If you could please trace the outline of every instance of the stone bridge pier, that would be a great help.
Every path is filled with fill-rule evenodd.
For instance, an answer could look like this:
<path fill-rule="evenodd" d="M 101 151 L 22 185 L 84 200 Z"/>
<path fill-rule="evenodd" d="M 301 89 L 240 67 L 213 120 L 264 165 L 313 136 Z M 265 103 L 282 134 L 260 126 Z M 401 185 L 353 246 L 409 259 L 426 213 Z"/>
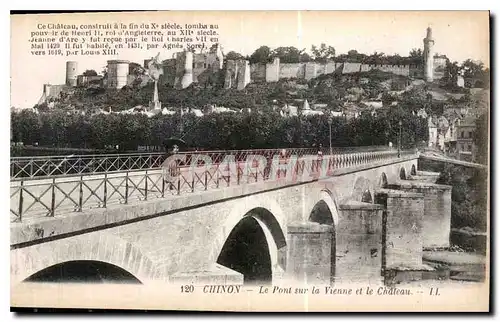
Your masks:
<path fill-rule="evenodd" d="M 389 176 L 383 173 L 375 184 L 368 180 L 358 179 L 350 197 L 338 200 L 330 198 L 326 193 L 321 200 L 330 200 L 329 205 L 322 201 L 316 205 L 307 221 L 294 222 L 288 225 L 287 243 L 288 247 L 287 254 L 286 276 L 296 281 L 323 284 L 328 283 L 337 284 L 357 282 L 391 284 L 399 278 L 410 279 L 422 279 L 426 272 L 434 271 L 432 267 L 425 265 L 422 260 L 424 250 L 449 248 L 451 217 L 451 186 L 435 184 L 440 173 L 417 171 L 414 163 L 410 169 L 401 168 L 397 176 Z"/>

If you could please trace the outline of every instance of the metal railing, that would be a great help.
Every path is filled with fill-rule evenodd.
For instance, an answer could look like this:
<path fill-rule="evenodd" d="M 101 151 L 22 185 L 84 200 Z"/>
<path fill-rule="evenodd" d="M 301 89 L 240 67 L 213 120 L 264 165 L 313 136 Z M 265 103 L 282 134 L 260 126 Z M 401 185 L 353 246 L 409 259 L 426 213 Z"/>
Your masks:
<path fill-rule="evenodd" d="M 258 160 L 246 162 L 241 155 L 233 165 L 226 161 L 221 156 L 228 152 L 204 152 L 215 162 L 209 165 L 191 167 L 187 164 L 176 163 L 169 167 L 99 174 L 47 178 L 43 179 L 33 178 L 19 178 L 11 180 L 11 221 L 19 222 L 28 217 L 41 216 L 53 217 L 57 214 L 72 212 L 80 212 L 86 209 L 105 208 L 113 204 L 127 204 L 131 202 L 147 200 L 239 185 L 289 178 L 298 178 L 308 171 L 311 178 L 318 177 L 321 171 L 325 171 L 324 176 L 333 176 L 335 170 L 380 162 L 385 163 L 399 159 L 397 150 L 347 153 L 328 155 L 318 155 L 317 150 L 315 155 L 308 155 L 312 150 L 302 150 L 302 155 L 295 159 L 283 153 L 278 157 L 280 164 L 291 167 L 284 170 L 280 168 L 277 173 L 272 173 L 275 169 L 270 161 L 271 152 L 260 155 L 265 157 L 266 164 L 259 164 Z M 415 151 L 402 151 L 401 156 L 412 155 Z M 236 172 L 228 171 L 232 165 Z M 245 152 L 248 157 L 250 152 Z"/>
<path fill-rule="evenodd" d="M 12 157 L 10 160 L 10 174 L 11 178 L 36 178 L 59 176 L 105 173 L 116 171 L 125 171 L 160 168 L 168 155 L 164 153 L 133 153 L 131 154 L 107 154 L 87 155 L 53 156 L 21 157 Z M 224 159 L 225 155 L 233 155 L 238 159 L 245 158 L 249 154 L 270 156 L 278 154 L 283 150 L 289 155 L 294 154 L 299 156 L 308 155 L 313 155 L 318 152 L 318 148 L 293 148 L 289 149 L 265 149 L 211 151 L 181 152 L 179 154 L 184 154 L 189 157 L 192 153 L 208 155 L 212 158 L 213 162 L 217 162 Z M 332 148 L 333 153 L 341 153 L 371 151 L 381 151 L 389 149 L 384 146 L 370 147 L 356 147 Z M 329 154 L 329 149 L 323 148 L 322 151 L 324 155 Z"/>
<path fill-rule="evenodd" d="M 154 153 L 144 154 L 139 153 L 135 154 L 119 154 L 97 155 L 52 156 L 26 157 L 15 157 L 10 159 L 10 174 L 11 178 L 21 178 L 48 177 L 57 176 L 102 173 L 114 171 L 124 171 L 138 169 L 149 169 L 161 166 L 165 158 L 165 153 Z"/>

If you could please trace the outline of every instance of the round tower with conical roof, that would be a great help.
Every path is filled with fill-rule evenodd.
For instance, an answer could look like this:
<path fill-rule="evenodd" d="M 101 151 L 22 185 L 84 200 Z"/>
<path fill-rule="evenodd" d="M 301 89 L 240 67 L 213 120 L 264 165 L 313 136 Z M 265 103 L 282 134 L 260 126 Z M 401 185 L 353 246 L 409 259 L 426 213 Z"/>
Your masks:
<path fill-rule="evenodd" d="M 427 82 L 432 82 L 434 78 L 433 71 L 434 73 L 433 60 L 434 53 L 433 48 L 434 44 L 434 40 L 432 37 L 432 30 L 430 26 L 427 29 L 427 33 L 426 38 L 423 39 L 424 45 L 424 75 Z"/>

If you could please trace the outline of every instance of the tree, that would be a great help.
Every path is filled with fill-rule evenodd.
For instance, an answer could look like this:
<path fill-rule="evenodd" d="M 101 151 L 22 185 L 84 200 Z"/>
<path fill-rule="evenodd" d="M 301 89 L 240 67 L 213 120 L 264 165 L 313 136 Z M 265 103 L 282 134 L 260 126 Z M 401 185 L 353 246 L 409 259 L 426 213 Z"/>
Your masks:
<path fill-rule="evenodd" d="M 262 46 L 257 49 L 252 54 L 249 59 L 249 60 L 251 64 L 258 63 L 266 63 L 270 61 L 271 49 L 267 46 Z"/>
<path fill-rule="evenodd" d="M 472 78 L 481 77 L 483 71 L 484 65 L 481 61 L 477 63 L 470 59 L 468 59 L 462 63 L 462 67 L 464 71 L 464 77 L 470 77 Z"/>
<path fill-rule="evenodd" d="M 423 53 L 422 49 L 418 48 L 414 48 L 410 51 L 409 56 L 410 64 L 417 65 L 419 65 L 423 63 Z"/>
<path fill-rule="evenodd" d="M 488 68 L 486 68 L 482 62 L 476 62 L 470 59 L 463 62 L 461 67 L 464 72 L 464 78 L 466 79 L 466 83 L 470 87 L 476 87 L 489 88 L 490 78 L 490 72 Z"/>
<path fill-rule="evenodd" d="M 275 49 L 271 52 L 271 57 L 273 58 L 277 57 L 280 59 L 280 63 L 299 63 L 301 60 L 302 54 L 304 53 L 305 49 L 300 50 L 292 46 L 287 46 L 289 47 L 279 47 Z"/>
<path fill-rule="evenodd" d="M 331 46 L 327 46 L 326 44 L 322 43 L 321 44 L 318 48 L 314 44 L 311 49 L 314 61 L 325 63 L 328 60 L 333 60 L 335 57 L 336 51 L 335 53 L 335 48 Z"/>
<path fill-rule="evenodd" d="M 306 52 L 302 52 L 300 55 L 300 59 L 299 57 L 300 62 L 309 62 L 313 60 L 311 56 L 307 53 Z"/>
<path fill-rule="evenodd" d="M 460 69 L 457 62 L 453 62 L 453 63 L 448 60 L 447 59 L 446 64 L 444 70 L 444 75 L 441 81 L 442 82 L 444 87 L 452 89 L 457 87 L 458 76 Z"/>
<path fill-rule="evenodd" d="M 367 57 L 365 61 L 368 64 L 374 64 L 372 65 L 382 64 L 382 58 L 384 57 L 384 53 L 379 53 L 375 51 L 375 52 Z"/>
<path fill-rule="evenodd" d="M 108 67 L 106 66 L 105 65 L 102 69 L 101 75 L 102 73 L 103 77 L 103 78 L 107 78 L 108 71 Z"/>
<path fill-rule="evenodd" d="M 356 62 L 360 63 L 365 61 L 368 56 L 364 54 L 358 53 L 358 51 L 353 49 L 348 51 L 346 59 L 349 62 Z"/>
<path fill-rule="evenodd" d="M 98 75 L 96 71 L 92 69 L 90 70 L 86 70 L 85 73 L 84 71 L 82 75 L 85 76 L 96 76 Z"/>
<path fill-rule="evenodd" d="M 247 59 L 243 55 L 234 51 L 231 51 L 227 53 L 225 57 L 226 60 L 238 60 Z"/>
<path fill-rule="evenodd" d="M 142 75 L 144 75 L 146 71 L 144 67 L 136 63 L 131 62 L 129 65 L 129 74 L 137 76 Z"/>

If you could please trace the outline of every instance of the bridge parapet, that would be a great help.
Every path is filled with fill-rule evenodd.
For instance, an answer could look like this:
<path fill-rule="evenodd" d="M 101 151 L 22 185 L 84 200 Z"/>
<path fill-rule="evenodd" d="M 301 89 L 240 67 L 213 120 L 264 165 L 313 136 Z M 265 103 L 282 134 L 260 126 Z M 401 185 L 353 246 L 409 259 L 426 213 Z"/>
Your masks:
<path fill-rule="evenodd" d="M 77 175 L 84 175 L 102 173 L 119 172 L 137 170 L 146 170 L 159 168 L 169 155 L 159 152 L 157 153 L 137 153 L 115 154 L 78 155 L 54 156 L 16 157 L 10 158 L 10 174 L 11 178 L 38 178 L 58 176 Z M 185 155 L 188 162 L 191 155 L 196 154 L 202 154 L 210 157 L 213 163 L 219 163 L 228 155 L 234 155 L 236 160 L 246 160 L 248 155 L 262 155 L 268 157 L 272 157 L 283 153 L 283 150 L 287 156 L 294 155 L 300 156 L 311 155 L 316 155 L 320 150 L 322 154 L 340 154 L 370 151 L 383 151 L 388 150 L 388 147 L 382 146 L 368 146 L 364 147 L 345 147 L 328 149 L 308 148 L 264 149 L 199 151 L 191 152 L 181 152 L 178 154 Z"/>
<path fill-rule="evenodd" d="M 148 169 L 143 171 L 130 171 L 66 177 L 53 177 L 44 179 L 30 178 L 32 179 L 19 178 L 11 180 L 11 220 L 19 222 L 26 217 L 46 216 L 52 217 L 58 214 L 73 212 L 81 212 L 86 209 L 97 208 L 105 208 L 109 205 L 126 204 L 158 198 L 171 198 L 183 194 L 265 182 L 279 181 L 282 186 L 344 174 L 349 171 L 356 171 L 363 168 L 396 162 L 405 158 L 416 158 L 414 151 L 373 151 L 326 155 L 319 153 L 315 155 L 295 155 L 288 153 L 275 154 L 274 150 L 266 155 L 245 153 L 246 159 L 241 158 L 237 159 L 231 154 L 220 153 L 224 158 L 216 157 L 217 162 L 211 163 L 216 154 L 178 154 L 184 161 L 164 164 L 165 168 Z M 301 153 L 312 153 L 308 150 L 300 150 Z"/>

